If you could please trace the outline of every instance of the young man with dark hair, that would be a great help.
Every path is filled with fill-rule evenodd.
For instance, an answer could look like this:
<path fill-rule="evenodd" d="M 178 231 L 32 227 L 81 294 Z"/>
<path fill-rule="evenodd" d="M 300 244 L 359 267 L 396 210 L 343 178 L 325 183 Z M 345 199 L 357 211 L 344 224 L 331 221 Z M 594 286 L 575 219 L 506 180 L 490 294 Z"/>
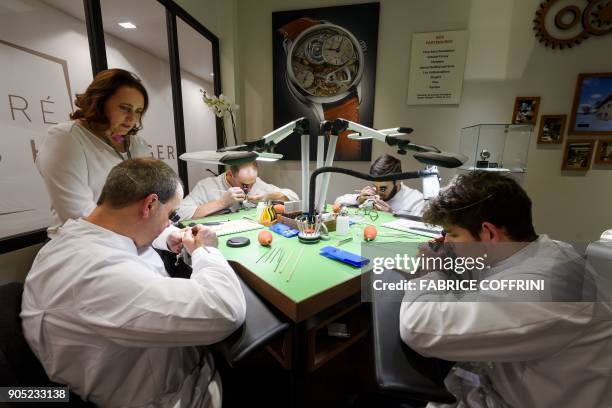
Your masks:
<path fill-rule="evenodd" d="M 282 189 L 261 180 L 258 176 L 257 162 L 254 161 L 237 166 L 232 166 L 226 171 L 215 177 L 210 177 L 200 180 L 181 204 L 178 212 L 181 219 L 196 218 L 201 218 L 228 208 L 233 211 L 237 211 L 243 202 L 252 204 L 265 200 L 279 200 L 286 201 L 299 200 L 298 194 L 289 189 Z"/>
<path fill-rule="evenodd" d="M 443 243 L 447 248 L 433 249 L 427 244 L 418 256 L 459 260 L 461 255 L 480 256 L 482 265 L 462 274 L 454 270 L 433 269 L 421 271 L 411 282 L 416 290 L 406 290 L 400 313 L 400 334 L 404 342 L 421 354 L 458 362 L 445 381 L 446 385 L 457 397 L 459 406 L 481 407 L 595 407 L 612 406 L 612 326 L 609 305 L 593 303 L 593 279 L 586 271 L 582 259 L 569 245 L 553 241 L 545 235 L 536 235 L 532 224 L 531 201 L 523 189 L 511 178 L 494 172 L 478 171 L 458 176 L 429 205 L 423 216 L 424 221 L 442 225 L 446 232 Z M 462 280 L 475 281 L 471 289 L 449 289 L 451 283 Z M 543 289 L 520 289 L 519 283 L 544 282 Z M 495 291 L 494 284 L 514 284 Z"/>
<path fill-rule="evenodd" d="M 221 407 L 221 383 L 211 355 L 201 346 L 218 342 L 238 328 L 244 321 L 246 304 L 240 283 L 231 267 L 217 248 L 218 241 L 214 232 L 203 226 L 182 231 L 168 228 L 183 195 L 180 179 L 170 167 L 158 160 L 143 158 L 123 161 L 110 171 L 97 206 L 87 218 L 66 221 L 55 238 L 41 249 L 26 279 L 21 314 L 24 336 L 52 381 L 67 385 L 82 398 L 102 407 L 137 406 Z M 193 272 L 190 279 L 173 279 L 168 277 L 161 259 L 151 247 L 155 239 L 155 247 L 184 247 L 192 256 Z"/>
<path fill-rule="evenodd" d="M 408 187 L 400 181 L 388 181 L 384 182 L 376 182 L 363 188 L 359 194 L 346 194 L 337 198 L 334 202 L 342 205 L 353 206 L 360 205 L 369 199 L 373 200 L 374 207 L 379 210 L 401 215 L 408 215 L 421 216 L 425 202 L 422 193 L 417 190 Z M 402 172 L 401 165 L 401 161 L 391 155 L 383 154 L 374 161 L 370 168 L 369 175 L 378 176 L 393 174 Z"/>

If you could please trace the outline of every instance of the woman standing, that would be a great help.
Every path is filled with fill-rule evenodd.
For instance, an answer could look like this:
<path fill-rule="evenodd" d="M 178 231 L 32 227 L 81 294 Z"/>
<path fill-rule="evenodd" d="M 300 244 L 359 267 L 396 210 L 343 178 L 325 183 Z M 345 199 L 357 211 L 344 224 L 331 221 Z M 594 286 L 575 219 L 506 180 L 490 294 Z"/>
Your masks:
<path fill-rule="evenodd" d="M 51 202 L 52 219 L 48 231 L 49 238 L 53 238 L 57 233 L 58 228 L 68 219 L 88 216 L 95 207 L 105 181 L 110 169 L 123 160 L 134 157 L 150 156 L 150 150 L 144 138 L 136 133 L 142 128 L 142 118 L 148 107 L 148 95 L 140 79 L 130 72 L 120 69 L 110 69 L 98 73 L 85 92 L 76 96 L 75 104 L 79 108 L 69 116 L 71 121 L 58 124 L 50 128 L 37 154 L 36 165 L 44 180 Z"/>

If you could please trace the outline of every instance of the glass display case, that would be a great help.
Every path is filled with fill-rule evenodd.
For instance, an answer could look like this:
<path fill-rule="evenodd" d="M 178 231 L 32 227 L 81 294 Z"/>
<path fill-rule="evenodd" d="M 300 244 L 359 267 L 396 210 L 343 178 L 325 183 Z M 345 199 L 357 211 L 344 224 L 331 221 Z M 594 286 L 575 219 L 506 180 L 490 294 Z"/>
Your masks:
<path fill-rule="evenodd" d="M 526 169 L 528 152 L 533 129 L 532 125 L 528 124 L 480 124 L 462 128 L 460 132 L 460 152 L 470 158 L 460 169 L 467 170 L 483 170 L 518 173 L 524 173 Z"/>

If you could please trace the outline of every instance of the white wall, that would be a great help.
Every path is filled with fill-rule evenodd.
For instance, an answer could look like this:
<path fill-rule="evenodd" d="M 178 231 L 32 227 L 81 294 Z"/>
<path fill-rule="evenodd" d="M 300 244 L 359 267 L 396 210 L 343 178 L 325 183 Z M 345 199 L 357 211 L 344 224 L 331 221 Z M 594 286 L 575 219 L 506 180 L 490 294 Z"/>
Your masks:
<path fill-rule="evenodd" d="M 237 64 L 238 52 L 236 40 L 237 34 L 236 17 L 238 0 L 175 0 L 175 2 L 203 25 L 219 39 L 219 43 L 221 86 L 222 92 L 233 101 L 240 101 L 240 96 L 239 77 L 241 67 Z M 245 138 L 241 125 L 244 119 L 239 119 L 237 125 L 237 132 L 239 136 L 239 142 Z M 226 129 L 231 129 L 231 121 L 226 117 L 225 122 Z M 243 113 L 241 109 L 238 116 L 242 118 Z"/>
<path fill-rule="evenodd" d="M 460 128 L 479 123 L 510 123 L 515 96 L 542 96 L 540 114 L 570 113 L 578 72 L 612 72 L 611 36 L 594 37 L 571 49 L 553 50 L 537 43 L 533 30 L 533 18 L 540 0 L 381 0 L 380 12 L 374 126 L 380 128 L 401 125 L 414 127 L 413 142 L 433 144 L 445 150 L 457 150 Z M 596 239 L 604 229 L 612 227 L 612 191 L 609 187 L 612 180 L 612 170 L 590 170 L 585 175 L 570 175 L 561 173 L 562 147 L 544 148 L 536 146 L 534 133 L 529 153 L 527 174 L 524 186 L 534 202 L 534 217 L 537 230 L 559 239 L 582 241 Z M 272 130 L 272 47 L 271 12 L 276 11 L 358 3 L 362 1 L 241 0 L 237 2 L 238 52 L 238 86 L 245 128 L 249 136 L 255 138 Z M 409 106 L 405 104 L 408 80 L 411 39 L 412 33 L 468 29 L 470 37 L 462 99 L 458 106 Z M 261 166 L 261 174 L 267 181 L 299 190 L 299 162 L 283 162 L 277 166 Z M 330 191 L 342 192 L 351 190 L 362 183 L 333 175 Z M 377 143 L 373 146 L 373 159 L 385 152 L 393 154 L 393 150 Z M 339 163 L 339 165 L 367 172 L 370 163 Z M 409 156 L 403 159 L 404 169 L 417 169 L 420 165 Z M 446 171 L 442 174 L 448 178 L 454 172 Z"/>

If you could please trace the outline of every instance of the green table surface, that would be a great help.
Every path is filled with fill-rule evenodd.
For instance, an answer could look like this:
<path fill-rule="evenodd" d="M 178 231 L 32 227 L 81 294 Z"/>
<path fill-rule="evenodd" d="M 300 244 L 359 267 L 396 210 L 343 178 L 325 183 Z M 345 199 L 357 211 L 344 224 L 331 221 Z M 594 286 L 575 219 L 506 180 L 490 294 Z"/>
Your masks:
<path fill-rule="evenodd" d="M 380 233 L 403 233 L 380 225 L 396 218 L 392 214 L 379 212 L 377 221 L 371 221 L 368 216 L 364 216 L 361 222 L 350 227 L 350 235 L 340 236 L 334 232 L 330 232 L 330 240 L 322 240 L 315 244 L 301 244 L 297 237 L 287 238 L 273 232 L 273 240 L 270 247 L 265 247 L 259 244 L 257 237 L 261 229 L 219 237 L 219 249 L 227 259 L 238 263 L 279 291 L 294 302 L 298 303 L 319 293 L 360 275 L 364 271 L 371 269 L 371 263 L 362 269 L 351 266 L 319 255 L 320 249 L 326 246 L 335 246 L 339 240 L 352 236 L 353 240 L 344 244 L 339 248 L 353 253 L 361 254 L 362 244 L 370 245 L 363 240 L 363 228 L 367 225 L 375 225 Z M 255 208 L 230 214 L 212 216 L 184 222 L 206 222 L 239 219 L 245 217 L 255 220 Z M 403 237 L 376 237 L 375 243 L 392 242 L 424 242 L 431 239 L 423 236 L 407 233 Z M 226 241 L 236 235 L 250 238 L 250 245 L 240 248 L 227 247 Z M 280 255 L 276 255 L 270 263 L 265 259 L 258 261 L 261 257 L 276 248 L 283 248 L 284 256 L 278 268 L 274 273 Z M 295 265 L 290 281 L 288 278 Z"/>

